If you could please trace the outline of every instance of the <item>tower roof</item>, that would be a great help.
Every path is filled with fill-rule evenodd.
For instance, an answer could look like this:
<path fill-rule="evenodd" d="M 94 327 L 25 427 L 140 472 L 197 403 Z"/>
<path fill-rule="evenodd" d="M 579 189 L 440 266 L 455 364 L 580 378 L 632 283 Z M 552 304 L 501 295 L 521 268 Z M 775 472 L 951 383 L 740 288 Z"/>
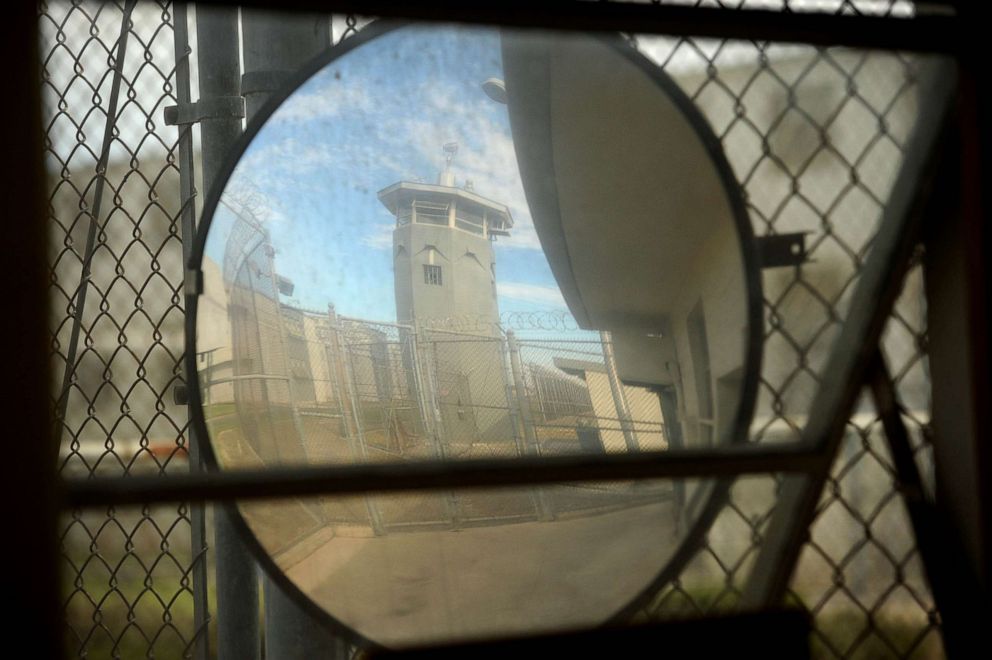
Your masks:
<path fill-rule="evenodd" d="M 393 184 L 381 190 L 377 194 L 379 199 L 389 211 L 395 215 L 406 205 L 415 200 L 438 200 L 455 198 L 486 209 L 490 213 L 494 213 L 502 216 L 506 229 L 513 227 L 513 219 L 507 206 L 484 197 L 472 191 L 461 188 L 413 182 L 402 181 Z"/>

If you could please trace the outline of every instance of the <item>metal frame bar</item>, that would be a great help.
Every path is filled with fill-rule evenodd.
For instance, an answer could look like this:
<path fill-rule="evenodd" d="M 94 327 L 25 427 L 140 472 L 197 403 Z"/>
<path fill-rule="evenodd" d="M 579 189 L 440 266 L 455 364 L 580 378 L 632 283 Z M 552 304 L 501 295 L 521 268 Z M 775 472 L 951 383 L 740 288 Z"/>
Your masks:
<path fill-rule="evenodd" d="M 222 507 L 215 507 L 214 525 L 216 617 L 217 623 L 217 657 L 221 660 L 253 660 L 261 657 L 259 626 L 259 592 L 256 565 L 239 532 L 235 512 Z M 200 99 L 225 98 L 240 95 L 239 13 L 236 6 L 216 7 L 197 5 L 196 10 L 197 56 Z M 201 163 L 203 187 L 208 194 L 216 184 L 226 154 L 242 133 L 242 120 L 234 116 L 203 118 L 200 123 Z M 194 251 L 195 236 L 183 233 L 184 256 Z M 192 410 L 191 427 L 195 429 L 196 412 Z M 190 476 L 206 477 L 207 473 L 202 471 Z M 199 498 L 188 496 L 194 506 Z M 197 378 L 188 370 L 187 378 Z M 197 356 L 186 355 L 187 361 Z M 200 405 L 194 399 L 190 405 Z M 191 350 L 187 341 L 186 350 Z"/>
<path fill-rule="evenodd" d="M 452 23 L 481 23 L 499 26 L 594 32 L 622 32 L 679 36 L 795 42 L 821 46 L 837 46 L 927 52 L 955 52 L 962 47 L 961 34 L 965 28 L 955 15 L 952 3 L 929 2 L 922 9 L 932 10 L 906 19 L 858 14 L 840 15 L 817 12 L 792 12 L 775 10 L 645 4 L 628 2 L 592 2 L 569 0 L 476 0 L 467 3 L 462 0 L 286 0 L 278 6 L 285 11 L 320 11 Z M 238 4 L 244 7 L 272 7 L 272 0 L 241 0 Z"/>
<path fill-rule="evenodd" d="M 314 14 L 296 14 L 288 17 L 270 9 L 241 9 L 241 26 L 242 74 L 239 88 L 245 102 L 245 116 L 249 126 L 269 98 L 296 69 L 330 46 L 330 23 Z M 273 572 L 267 562 L 262 561 L 264 630 L 264 657 L 282 660 L 307 660 L 314 657 L 345 658 L 343 645 L 328 628 L 323 627 L 296 595 L 296 589 L 288 589 L 279 572 Z M 307 443 L 297 404 L 290 404 L 294 433 L 301 448 Z M 289 359 L 283 315 L 277 314 L 278 335 L 288 371 Z M 355 439 L 363 454 L 365 446 L 359 409 L 353 405 L 357 435 Z M 366 506 L 374 530 L 379 533 L 381 525 L 375 503 L 366 498 Z M 287 383 L 291 401 L 296 401 L 294 381 L 290 378 Z M 271 273 L 275 276 L 272 253 L 266 252 Z M 227 181 L 219 177 L 217 186 Z M 198 257 L 194 248 L 191 257 Z"/>
<path fill-rule="evenodd" d="M 937 609 L 941 614 L 944 643 L 950 657 L 966 657 L 972 649 L 982 647 L 983 620 L 987 617 L 975 576 L 964 548 L 932 500 L 928 499 L 916 460 L 894 385 L 880 350 L 873 360 L 869 374 L 869 386 L 883 426 L 897 476 L 897 488 L 903 498 Z"/>
<path fill-rule="evenodd" d="M 290 468 L 286 467 L 227 471 L 158 477 L 133 476 L 126 479 L 108 477 L 65 481 L 62 505 L 68 508 L 160 502 L 186 499 L 240 501 L 318 495 L 352 495 L 364 493 L 520 486 L 564 482 L 703 477 L 723 477 L 760 473 L 806 473 L 818 469 L 824 460 L 821 451 L 796 444 L 777 447 L 745 444 L 728 446 L 717 453 L 706 449 L 595 456 L 536 457 L 527 459 L 477 459 L 442 462 L 434 461 Z"/>
<path fill-rule="evenodd" d="M 29 501 L 28 509 L 9 517 L 6 531 L 13 543 L 4 544 L 2 559 L 10 569 L 4 579 L 5 594 L 12 605 L 11 632 L 31 645 L 30 655 L 41 658 L 64 658 L 66 636 L 60 626 L 63 596 L 60 572 L 57 494 L 59 483 L 56 472 L 58 449 L 52 432 L 51 371 L 49 365 L 49 229 L 52 223 L 46 212 L 42 112 L 39 19 L 35 3 L 14 3 L 6 11 L 0 50 L 4 60 L 12 64 L 5 77 L 10 102 L 3 107 L 6 130 L 0 133 L 0 176 L 7 201 L 5 233 L 8 248 L 0 264 L 3 281 L 8 284 L 8 309 L 14 311 L 5 325 L 8 366 L 13 377 L 0 400 L 5 426 L 16 440 L 5 447 L 6 457 L 15 468 L 2 482 L 3 500 L 9 503 Z"/>
<path fill-rule="evenodd" d="M 966 560 L 984 592 L 984 621 L 992 617 L 992 494 L 992 445 L 988 442 L 992 385 L 989 349 L 989 293 L 992 289 L 988 257 L 990 196 L 988 186 L 992 145 L 988 121 L 991 96 L 979 23 L 975 22 L 964 57 L 960 61 L 961 71 L 959 117 L 950 147 L 958 149 L 957 169 L 946 181 L 946 207 L 927 222 L 923 266 L 927 305 L 926 311 L 928 360 L 932 381 L 932 414 L 930 423 L 935 474 L 935 501 L 948 536 L 963 546 Z M 979 7 L 966 6 L 960 11 L 964 17 L 977 21 Z"/>

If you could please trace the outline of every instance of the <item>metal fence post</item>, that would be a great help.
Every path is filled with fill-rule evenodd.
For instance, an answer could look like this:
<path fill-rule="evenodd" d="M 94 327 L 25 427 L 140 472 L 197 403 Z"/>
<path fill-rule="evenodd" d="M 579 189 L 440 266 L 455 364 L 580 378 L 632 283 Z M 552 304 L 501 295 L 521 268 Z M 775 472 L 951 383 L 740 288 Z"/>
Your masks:
<path fill-rule="evenodd" d="M 335 389 L 335 395 L 339 403 L 343 424 L 353 458 L 357 455 L 362 462 L 368 462 L 368 457 L 361 425 L 360 414 L 352 388 L 350 371 L 348 367 L 350 358 L 347 352 L 347 345 L 341 338 L 340 323 L 333 304 L 329 304 L 328 312 L 331 348 L 334 360 L 328 360 L 328 367 Z M 375 497 L 366 495 L 364 498 L 371 525 L 375 534 L 381 536 L 385 531 Z"/>
<path fill-rule="evenodd" d="M 529 400 L 527 396 L 519 350 L 515 334 L 511 329 L 506 332 L 513 381 L 517 406 L 520 412 L 528 453 L 535 455 L 541 455 L 540 447 L 536 435 Z"/>
<path fill-rule="evenodd" d="M 438 383 L 436 377 L 431 377 L 437 367 L 437 354 L 436 345 L 431 352 L 434 369 L 428 368 L 423 361 L 423 353 L 420 349 L 422 335 L 415 323 L 411 332 L 411 356 L 421 407 L 426 410 L 425 419 L 430 419 L 430 426 L 426 429 L 431 441 L 435 458 L 442 461 L 447 460 L 448 452 L 443 435 L 444 427 L 437 398 Z M 461 518 L 457 495 L 450 491 L 445 493 L 445 509 L 453 526 L 459 526 Z"/>
<path fill-rule="evenodd" d="M 269 273 L 271 277 L 271 285 L 276 293 L 276 306 L 275 315 L 282 359 L 281 364 L 267 365 L 265 371 L 270 372 L 281 367 L 285 374 L 274 374 L 276 375 L 285 376 L 286 386 L 289 402 L 289 406 L 293 427 L 299 443 L 300 456 L 305 460 L 307 459 L 307 448 L 305 430 L 296 405 L 297 399 L 294 386 L 294 377 L 292 372 L 291 359 L 287 338 L 286 324 L 284 320 L 281 304 L 278 299 L 278 284 L 274 259 L 274 252 L 269 242 L 269 235 L 266 231 L 266 242 L 263 252 L 266 256 Z M 267 401 L 271 411 L 272 401 Z"/>
<path fill-rule="evenodd" d="M 516 393 L 515 401 L 520 413 L 528 455 L 538 456 L 542 453 L 536 434 L 532 417 L 532 412 L 527 394 L 522 365 L 515 333 L 511 330 L 506 330 L 506 337 L 509 354 L 513 386 Z M 534 490 L 538 515 L 541 520 L 553 520 L 555 516 L 552 508 L 548 502 L 543 488 L 535 487 Z"/>
<path fill-rule="evenodd" d="M 624 437 L 627 452 L 637 452 L 640 448 L 632 421 L 623 385 L 618 376 L 611 334 L 609 331 L 601 331 L 600 336 L 606 370 L 614 403 Z"/>
<path fill-rule="evenodd" d="M 436 452 L 438 449 L 438 430 L 435 424 L 435 410 L 428 401 L 427 384 L 425 380 L 419 353 L 419 336 L 416 326 L 411 326 L 408 335 L 411 368 L 412 368 L 417 400 L 425 433 L 430 438 Z"/>
<path fill-rule="evenodd" d="M 215 511 L 216 580 L 218 659 L 223 660 L 252 660 L 260 657 L 258 619 L 258 579 L 254 562 L 243 545 L 227 509 L 218 506 Z M 200 99 L 228 98 L 240 95 L 239 83 L 240 69 L 238 42 L 238 9 L 234 7 L 217 7 L 200 5 L 196 7 L 197 53 Z M 241 118 L 230 116 L 205 118 L 201 122 L 201 146 L 204 189 L 208 191 L 218 183 L 215 176 L 230 147 L 241 136 Z"/>
<path fill-rule="evenodd" d="M 333 325 L 333 329 L 340 349 L 339 358 L 341 365 L 345 390 L 341 395 L 347 395 L 352 412 L 352 418 L 354 426 L 354 433 L 351 443 L 353 454 L 357 448 L 357 454 L 362 463 L 368 463 L 368 455 L 362 420 L 362 415 L 354 385 L 354 373 L 351 367 L 351 357 L 347 343 L 340 340 L 340 329 L 335 316 Z M 372 527 L 375 534 L 381 536 L 384 532 L 384 528 L 379 511 L 373 496 L 366 495 L 364 498 Z"/>
<path fill-rule="evenodd" d="M 355 456 L 359 451 L 358 439 L 359 433 L 356 417 L 357 411 L 351 407 L 352 401 L 350 397 L 346 398 L 347 387 L 345 383 L 347 378 L 345 371 L 345 345 L 341 338 L 339 322 L 334 305 L 330 304 L 328 308 L 329 330 L 330 345 L 333 358 L 328 360 L 328 368 L 334 383 L 335 395 L 341 412 L 343 424 L 349 443 L 349 447 Z"/>
<path fill-rule="evenodd" d="M 316 14 L 287 14 L 269 10 L 247 9 L 242 11 L 244 74 L 240 82 L 246 105 L 246 115 L 250 120 L 261 107 L 271 92 L 279 88 L 291 72 L 330 45 L 330 21 L 328 16 Z M 278 586 L 267 580 L 265 589 L 266 601 L 266 657 L 277 659 L 312 658 L 316 652 L 325 657 L 338 657 L 339 651 L 333 638 L 305 611 L 279 591 Z M 296 420 L 295 404 L 293 405 L 294 424 Z M 360 429 L 357 441 L 362 444 Z"/>
<path fill-rule="evenodd" d="M 437 361 L 437 354 L 436 345 L 431 349 L 433 369 L 425 365 L 423 353 L 420 349 L 421 341 L 421 334 L 415 330 L 413 336 L 413 352 L 418 381 L 424 398 L 424 404 L 428 411 L 431 421 L 431 435 L 436 457 L 443 460 L 447 458 L 447 448 L 442 437 L 444 433 L 444 424 L 437 398 L 437 394 L 439 385 L 436 377 Z"/>
<path fill-rule="evenodd" d="M 519 457 L 524 457 L 527 452 L 525 441 L 520 426 L 520 407 L 514 395 L 514 385 L 516 380 L 510 367 L 508 358 L 509 348 L 509 337 L 500 338 L 500 345 L 499 349 L 504 375 L 506 400 L 516 449 Z"/>
<path fill-rule="evenodd" d="M 191 547 L 193 557 L 191 566 L 195 632 L 194 657 L 198 660 L 207 660 L 210 656 L 208 626 L 210 617 L 208 600 L 209 590 L 206 530 L 206 506 L 201 502 L 191 502 L 190 507 Z M 191 256 L 196 224 L 195 209 L 193 132 L 192 124 L 179 126 L 178 151 L 179 161 L 182 247 L 184 264 Z M 174 44 L 176 67 L 176 100 L 179 105 L 190 104 L 190 73 L 187 10 L 186 2 L 180 2 L 175 4 L 174 25 Z M 189 469 L 195 472 L 203 470 L 203 461 L 200 449 L 201 440 L 191 424 L 187 428 Z M 212 355 L 211 351 L 206 357 L 207 362 L 206 373 L 211 373 Z M 198 374 L 186 374 L 190 378 L 197 378 Z"/>

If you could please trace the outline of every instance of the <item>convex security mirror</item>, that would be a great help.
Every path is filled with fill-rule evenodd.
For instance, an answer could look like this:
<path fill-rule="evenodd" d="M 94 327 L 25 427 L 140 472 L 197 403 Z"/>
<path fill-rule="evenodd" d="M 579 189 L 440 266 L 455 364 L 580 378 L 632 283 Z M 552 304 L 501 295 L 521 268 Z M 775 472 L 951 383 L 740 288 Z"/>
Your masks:
<path fill-rule="evenodd" d="M 754 403 L 760 348 L 760 286 L 754 247 L 741 196 L 715 136 L 678 86 L 618 36 L 586 36 L 482 29 L 373 26 L 331 51 L 299 76 L 298 83 L 250 123 L 240 156 L 206 206 L 194 267 L 202 272 L 203 292 L 189 302 L 195 321 L 196 419 L 212 461 L 222 470 L 293 466 L 675 451 L 743 441 Z M 280 583 L 362 639 L 390 646 L 603 624 L 645 600 L 672 569 L 684 540 L 706 522 L 721 489 L 659 480 L 345 498 L 313 498 L 239 506 L 254 546 Z"/>

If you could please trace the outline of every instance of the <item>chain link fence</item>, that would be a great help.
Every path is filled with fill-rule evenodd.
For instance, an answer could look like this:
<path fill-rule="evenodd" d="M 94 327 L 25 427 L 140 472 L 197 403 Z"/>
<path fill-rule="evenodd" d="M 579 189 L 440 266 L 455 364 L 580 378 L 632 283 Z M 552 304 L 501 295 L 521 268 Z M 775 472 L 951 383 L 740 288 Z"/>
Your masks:
<path fill-rule="evenodd" d="M 701 109 L 720 138 L 745 195 L 756 236 L 804 232 L 809 261 L 800 267 L 764 270 L 765 350 L 758 407 L 752 430 L 753 442 L 777 442 L 797 439 L 879 221 L 915 119 L 918 61 L 901 54 L 763 43 L 650 37 L 636 40 L 641 50 L 663 67 Z M 939 618 L 925 580 L 880 423 L 869 396 L 863 396 L 851 420 L 793 579 L 791 597 L 814 616 L 814 655 L 818 657 L 940 657 Z M 708 612 L 736 605 L 775 502 L 777 480 L 768 476 L 739 480 L 699 553 L 641 614 L 647 617 Z M 926 353 L 926 323 L 921 271 L 917 263 L 909 273 L 882 342 L 915 444 L 921 471 L 932 480 L 933 466 L 927 442 L 930 404 Z M 819 9 L 903 15 L 913 8 L 904 3 L 820 3 Z M 809 3 L 792 3 L 792 9 L 811 9 Z"/>
<path fill-rule="evenodd" d="M 658 393 L 644 387 L 625 385 L 621 394 L 611 388 L 604 339 L 528 339 L 490 323 L 486 334 L 443 328 L 442 324 L 465 328 L 465 323 L 408 325 L 338 316 L 332 307 L 322 313 L 277 301 L 278 261 L 268 240 L 260 240 L 231 271 L 227 302 L 212 305 L 227 312 L 202 324 L 232 326 L 232 369 L 204 368 L 201 372 L 207 422 L 222 466 L 257 467 L 262 465 L 359 463 L 394 461 L 449 460 L 627 452 L 632 441 L 641 450 L 665 450 L 668 444 Z M 670 496 L 672 486 L 638 487 L 635 497 L 632 483 L 601 483 L 567 485 L 539 493 L 423 493 L 370 497 L 366 509 L 343 507 L 335 514 L 326 505 L 321 520 L 327 524 L 371 525 L 379 535 L 394 529 L 448 527 L 573 516 Z"/>
<path fill-rule="evenodd" d="M 162 123 L 163 108 L 177 103 L 177 48 L 171 3 L 42 3 L 39 17 L 49 193 L 53 399 L 60 447 L 60 470 L 65 477 L 188 471 L 187 411 L 173 400 L 173 388 L 183 382 L 182 211 L 192 201 L 179 193 L 179 131 Z M 667 71 L 699 106 L 720 138 L 743 189 L 757 236 L 805 231 L 809 261 L 799 267 L 764 271 L 765 361 L 753 437 L 758 443 L 796 439 L 878 223 L 915 116 L 917 61 L 898 54 L 748 42 L 636 37 L 638 47 Z M 395 326 L 362 324 L 324 314 L 324 328 L 276 305 L 273 311 L 286 322 L 281 386 L 302 401 L 285 418 L 302 439 L 300 452 L 313 460 L 338 460 L 312 441 L 328 431 L 363 437 L 368 459 L 433 456 L 432 430 L 445 423 L 463 428 L 467 455 L 507 456 L 529 451 L 560 453 L 564 442 L 605 452 L 623 439 L 624 426 L 598 381 L 603 356 L 593 340 L 561 341 L 533 332 L 517 340 L 518 376 L 514 375 L 512 347 L 501 337 L 460 337 L 429 327 L 419 336 Z M 793 581 L 792 598 L 814 615 L 814 653 L 820 657 L 940 657 L 939 618 L 925 580 L 879 422 L 866 396 L 854 414 Z M 76 657 L 191 657 L 208 636 L 208 622 L 194 611 L 194 575 L 208 558 L 188 504 L 176 507 L 66 512 L 61 533 L 66 645 Z M 771 476 L 740 479 L 701 550 L 638 616 L 648 618 L 729 609 L 737 602 L 776 498 L 777 480 Z M 925 309 L 920 268 L 913 267 L 882 340 L 924 475 L 931 475 Z M 488 509 L 475 502 L 439 495 L 396 511 L 382 510 L 382 524 L 397 530 L 409 521 L 409 508 L 433 512 L 418 519 L 451 522 L 453 505 L 463 520 L 535 515 L 537 504 L 530 494 Z M 910 2 L 770 3 L 798 10 L 907 14 Z M 302 379 L 292 372 L 334 338 L 347 348 L 348 360 Z M 647 442 L 665 442 L 663 423 L 644 414 L 634 418 L 633 431 Z M 330 23 L 335 40 L 352 35 L 365 20 L 337 16 Z M 445 366 L 464 361 L 487 365 L 480 374 L 465 374 Z M 424 402 L 410 378 L 430 383 L 436 400 Z M 235 386 L 259 395 L 263 382 L 247 378 Z M 518 318 L 510 327 L 541 330 Z M 314 516 L 346 515 L 325 507 Z"/>
<path fill-rule="evenodd" d="M 176 130 L 162 125 L 163 107 L 176 103 L 174 19 L 169 4 L 58 3 L 39 5 L 45 133 L 44 142 L 49 195 L 53 400 L 63 476 L 162 474 L 189 470 L 186 410 L 173 402 L 173 387 L 182 383 L 183 323 L 181 208 Z M 202 621 L 195 621 L 193 575 L 206 550 L 192 544 L 192 512 L 188 504 L 137 509 L 66 512 L 61 532 L 66 648 L 79 657 L 189 656 L 207 633 Z"/>

